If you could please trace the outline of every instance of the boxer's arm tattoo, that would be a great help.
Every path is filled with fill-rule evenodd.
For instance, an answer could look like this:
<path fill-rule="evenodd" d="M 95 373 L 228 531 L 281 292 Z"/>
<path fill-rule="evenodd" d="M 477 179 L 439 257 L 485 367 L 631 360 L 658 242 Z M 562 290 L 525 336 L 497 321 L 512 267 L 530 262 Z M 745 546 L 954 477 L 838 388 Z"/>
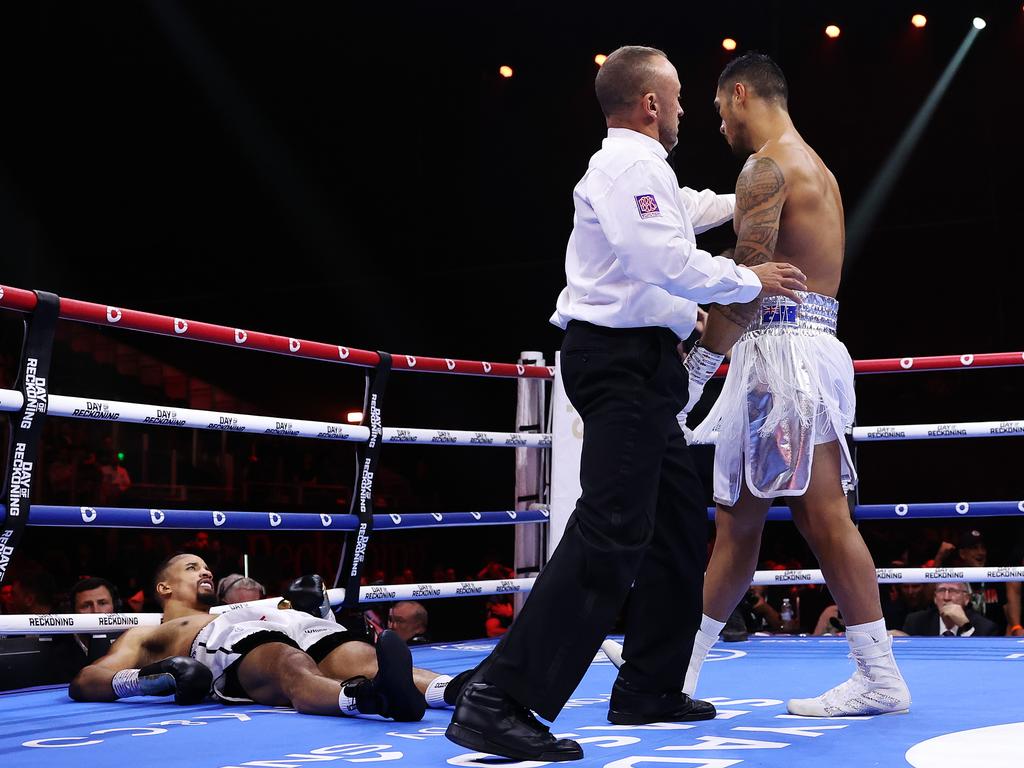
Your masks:
<path fill-rule="evenodd" d="M 785 179 L 781 170 L 773 159 L 765 157 L 747 161 L 737 181 L 735 218 L 739 221 L 738 239 L 733 258 L 738 264 L 752 267 L 772 260 L 778 238 L 781 213 L 785 199 Z M 709 312 L 719 315 L 742 328 L 746 328 L 758 312 L 759 299 L 748 303 L 727 305 L 711 304 Z"/>

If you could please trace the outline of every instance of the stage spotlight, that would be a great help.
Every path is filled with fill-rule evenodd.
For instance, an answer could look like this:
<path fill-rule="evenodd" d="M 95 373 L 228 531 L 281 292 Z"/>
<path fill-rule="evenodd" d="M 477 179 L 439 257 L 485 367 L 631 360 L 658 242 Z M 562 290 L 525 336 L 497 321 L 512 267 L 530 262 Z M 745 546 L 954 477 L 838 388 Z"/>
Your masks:
<path fill-rule="evenodd" d="M 604 54 L 598 54 L 594 57 L 594 61 L 599 67 L 603 65 L 607 59 L 607 56 Z"/>
<path fill-rule="evenodd" d="M 346 422 L 353 424 L 361 424 L 363 417 L 363 413 L 360 411 L 351 411 L 346 413 Z"/>
<path fill-rule="evenodd" d="M 734 51 L 737 47 L 737 43 L 734 39 L 730 38 L 725 38 L 722 42 L 722 47 L 727 51 Z"/>
<path fill-rule="evenodd" d="M 986 27 L 986 21 L 978 16 L 973 19 L 973 25 L 976 29 L 981 30 Z"/>
<path fill-rule="evenodd" d="M 848 270 L 850 264 L 854 263 L 864 249 L 893 188 L 901 176 L 927 128 L 932 125 L 935 113 L 984 25 L 984 20 L 975 19 L 975 28 L 969 29 L 960 45 L 892 150 L 847 221 L 844 271 Z"/>
<path fill-rule="evenodd" d="M 927 18 L 922 14 L 913 14 L 911 21 L 912 25 L 917 28 L 922 28 L 926 26 L 927 22 Z"/>
<path fill-rule="evenodd" d="M 825 32 L 826 36 L 832 39 L 838 38 L 840 35 L 840 30 L 838 26 L 834 25 L 830 25 L 826 27 Z"/>
<path fill-rule="evenodd" d="M 502 77 L 506 78 L 510 78 L 514 75 L 513 70 L 510 66 L 506 65 L 502 65 L 499 69 L 499 73 Z"/>

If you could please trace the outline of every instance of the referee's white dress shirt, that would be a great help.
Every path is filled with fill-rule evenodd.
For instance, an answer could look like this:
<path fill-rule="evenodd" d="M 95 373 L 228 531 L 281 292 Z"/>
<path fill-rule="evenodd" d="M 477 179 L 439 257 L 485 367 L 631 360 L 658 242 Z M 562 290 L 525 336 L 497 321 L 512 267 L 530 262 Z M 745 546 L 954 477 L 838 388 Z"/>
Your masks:
<path fill-rule="evenodd" d="M 675 173 L 666 161 L 667 153 L 658 140 L 630 129 L 610 128 L 601 148 L 591 159 L 587 171 L 574 190 L 574 226 L 566 251 L 567 286 L 560 294 L 551 322 L 564 329 L 572 318 L 614 328 L 665 326 L 684 339 L 695 329 L 697 303 L 744 303 L 756 299 L 762 286 L 753 272 L 724 257 L 716 257 L 696 247 L 695 234 L 732 219 L 736 196 L 679 188 Z"/>

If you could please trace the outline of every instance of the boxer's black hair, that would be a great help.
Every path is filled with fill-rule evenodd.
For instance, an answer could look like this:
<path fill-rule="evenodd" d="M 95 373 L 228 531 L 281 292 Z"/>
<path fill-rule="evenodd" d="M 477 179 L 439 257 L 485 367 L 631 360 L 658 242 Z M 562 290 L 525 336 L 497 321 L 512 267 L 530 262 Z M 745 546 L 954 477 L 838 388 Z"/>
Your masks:
<path fill-rule="evenodd" d="M 753 90 L 756 95 L 767 100 L 776 101 L 785 109 L 788 104 L 788 84 L 780 67 L 766 54 L 750 51 L 730 61 L 723 70 L 718 81 L 718 89 L 730 89 L 734 83 L 741 82 Z"/>
<path fill-rule="evenodd" d="M 159 564 L 155 570 L 152 583 L 152 592 L 157 601 L 163 603 L 157 590 L 157 586 L 164 578 L 166 573 L 173 561 L 180 557 L 187 556 L 193 556 L 191 552 L 177 551 L 168 556 Z"/>

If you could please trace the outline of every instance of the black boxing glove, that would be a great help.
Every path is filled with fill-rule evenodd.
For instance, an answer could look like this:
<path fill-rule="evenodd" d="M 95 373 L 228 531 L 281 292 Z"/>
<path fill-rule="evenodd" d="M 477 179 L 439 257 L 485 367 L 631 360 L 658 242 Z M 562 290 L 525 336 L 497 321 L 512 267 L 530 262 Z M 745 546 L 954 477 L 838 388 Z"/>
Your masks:
<path fill-rule="evenodd" d="M 200 662 L 189 657 L 178 656 L 164 659 L 145 666 L 140 669 L 126 669 L 115 674 L 112 680 L 112 688 L 118 698 L 139 695 L 163 696 L 174 694 L 176 704 L 187 705 L 200 703 L 209 695 L 213 681 L 212 672 Z"/>
<path fill-rule="evenodd" d="M 288 601 L 293 609 L 307 613 L 313 617 L 335 621 L 326 586 L 321 576 L 317 574 L 308 574 L 295 579 L 283 593 L 283 598 Z"/>

